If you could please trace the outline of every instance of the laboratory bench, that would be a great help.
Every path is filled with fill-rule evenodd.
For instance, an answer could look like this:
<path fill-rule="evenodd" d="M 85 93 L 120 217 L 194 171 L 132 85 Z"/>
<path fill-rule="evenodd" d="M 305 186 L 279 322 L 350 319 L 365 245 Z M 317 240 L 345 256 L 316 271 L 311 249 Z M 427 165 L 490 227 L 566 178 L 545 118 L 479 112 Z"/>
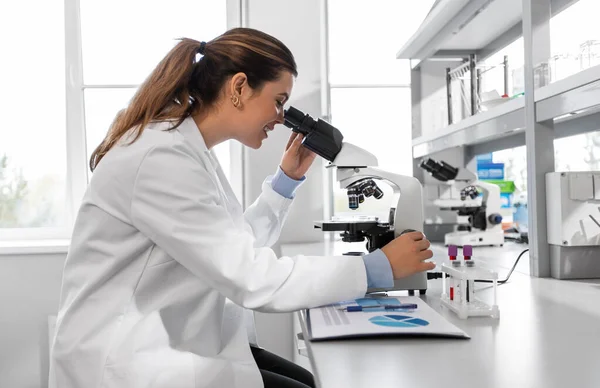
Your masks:
<path fill-rule="evenodd" d="M 372 339 L 367 338 L 316 342 L 300 341 L 310 360 L 310 366 L 321 388 L 351 387 L 478 388 L 557 388 L 561 387 L 600 388 L 600 280 L 561 280 L 529 277 L 528 255 L 524 254 L 507 284 L 498 287 L 498 302 L 501 318 L 474 317 L 463 320 L 441 305 L 442 280 L 429 280 L 427 293 L 420 298 L 449 321 L 467 333 L 472 339 L 420 338 L 393 337 Z M 473 258 L 498 271 L 500 280 L 504 278 L 526 245 L 507 243 L 501 248 L 474 248 Z M 346 251 L 356 251 L 352 244 L 326 240 L 318 243 L 282 245 L 283 255 L 339 255 Z M 477 283 L 476 297 L 490 304 L 493 297 L 491 284 Z M 448 257 L 444 246 L 433 245 L 434 259 L 438 265 Z M 299 311 L 297 315 L 303 338 L 308 339 L 306 311 Z M 389 295 L 405 295 L 406 291 Z"/>

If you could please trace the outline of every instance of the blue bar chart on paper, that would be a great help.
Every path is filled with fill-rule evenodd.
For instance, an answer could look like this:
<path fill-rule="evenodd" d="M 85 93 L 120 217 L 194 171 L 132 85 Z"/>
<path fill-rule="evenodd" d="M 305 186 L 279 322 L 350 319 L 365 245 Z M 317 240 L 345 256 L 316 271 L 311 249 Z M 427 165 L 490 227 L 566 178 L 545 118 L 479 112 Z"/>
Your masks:
<path fill-rule="evenodd" d="M 309 310 L 309 317 L 311 336 L 311 340 L 322 340 L 331 338 L 394 335 L 406 335 L 443 336 L 468 338 L 467 334 L 450 323 L 418 297 L 387 297 L 383 298 L 363 298 L 341 302 L 331 305 L 314 308 Z"/>

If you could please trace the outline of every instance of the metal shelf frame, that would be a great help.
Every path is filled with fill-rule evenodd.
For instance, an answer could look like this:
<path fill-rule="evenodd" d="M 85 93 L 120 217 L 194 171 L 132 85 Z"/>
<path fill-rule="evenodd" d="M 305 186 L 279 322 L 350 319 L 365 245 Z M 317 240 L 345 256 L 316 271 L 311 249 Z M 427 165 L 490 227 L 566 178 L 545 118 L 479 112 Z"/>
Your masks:
<path fill-rule="evenodd" d="M 518 0 L 511 0 L 509 5 L 505 6 L 502 0 L 439 0 L 427 16 L 418 30 L 402 47 L 396 54 L 397 59 L 411 59 L 413 68 L 418 67 L 423 60 L 434 58 L 447 58 L 466 57 L 470 54 L 474 54 L 479 58 L 486 58 L 523 35 L 522 20 L 511 20 L 510 15 L 521 14 L 523 10 L 513 9 Z M 495 38 L 480 47 L 463 47 L 459 48 L 447 46 L 448 37 L 454 35 L 460 40 L 469 33 L 465 28 L 476 17 L 487 10 L 494 20 L 503 20 L 512 24 L 500 30 L 497 24 L 490 26 L 486 25 L 486 30 L 480 32 Z M 579 0 L 550 0 L 551 6 L 551 15 L 554 16 Z M 515 11 L 498 13 L 498 8 L 493 7 L 498 4 L 503 11 Z"/>
<path fill-rule="evenodd" d="M 522 21 L 491 41 L 486 47 L 475 47 L 471 50 L 444 50 L 443 34 L 452 30 L 449 25 L 464 17 L 471 10 L 485 4 L 484 0 L 471 0 L 444 26 L 433 32 L 429 31 L 429 40 L 413 37 L 398 53 L 399 58 L 407 52 L 417 53 L 413 61 L 412 80 L 413 89 L 412 94 L 413 116 L 413 145 L 414 175 L 422 179 L 423 175 L 418 166 L 418 160 L 427 155 L 445 155 L 449 152 L 459 152 L 466 166 L 473 166 L 476 155 L 524 145 L 527 147 L 527 158 L 530 264 L 532 276 L 548 278 L 551 274 L 547 235 L 545 174 L 554 171 L 554 139 L 600 130 L 600 66 L 593 67 L 564 79 L 548 84 L 549 77 L 539 77 L 539 64 L 548 63 L 550 56 L 550 18 L 578 0 L 522 0 Z M 472 54 L 487 57 L 521 36 L 524 38 L 525 64 L 524 68 L 525 88 L 524 96 L 506 102 L 486 112 L 476 114 L 433 134 L 422 134 L 421 127 L 421 87 L 425 74 L 420 74 L 425 62 L 431 59 L 462 57 Z"/>

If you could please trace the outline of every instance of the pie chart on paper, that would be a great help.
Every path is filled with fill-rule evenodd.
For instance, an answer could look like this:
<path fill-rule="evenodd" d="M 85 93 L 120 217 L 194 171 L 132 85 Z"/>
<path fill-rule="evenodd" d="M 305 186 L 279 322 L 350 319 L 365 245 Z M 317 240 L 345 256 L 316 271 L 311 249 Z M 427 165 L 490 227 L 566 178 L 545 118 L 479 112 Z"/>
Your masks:
<path fill-rule="evenodd" d="M 422 319 L 409 316 L 401 315 L 392 315 L 388 315 L 376 316 L 369 318 L 370 322 L 376 325 L 388 327 L 409 328 L 416 328 L 425 326 L 430 325 L 428 321 Z"/>

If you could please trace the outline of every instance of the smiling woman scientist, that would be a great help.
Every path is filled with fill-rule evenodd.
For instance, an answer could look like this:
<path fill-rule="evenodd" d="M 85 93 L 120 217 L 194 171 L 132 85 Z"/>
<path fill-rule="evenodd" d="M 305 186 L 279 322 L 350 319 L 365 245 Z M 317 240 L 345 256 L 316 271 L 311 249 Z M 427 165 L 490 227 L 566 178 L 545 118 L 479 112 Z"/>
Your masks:
<path fill-rule="evenodd" d="M 423 262 L 432 256 L 428 242 L 420 232 L 405 234 L 374 253 L 361 257 L 277 257 L 270 247 L 277 240 L 296 189 L 316 156 L 301 145 L 302 137 L 293 133 L 274 176 L 265 180 L 260 197 L 244 213 L 210 148 L 230 138 L 257 150 L 277 123 L 283 123 L 283 107 L 290 95 L 297 69 L 290 50 L 275 38 L 253 29 L 233 29 L 207 43 L 183 38 L 158 65 L 138 91 L 127 108 L 118 114 L 104 140 L 92 155 L 90 165 L 94 173 L 78 214 L 64 271 L 56 334 L 52 348 L 50 384 L 58 388 L 213 388 L 305 387 L 314 385 L 312 374 L 262 349 L 250 346 L 242 308 L 266 312 L 286 312 L 363 296 L 368 287 L 387 287 L 395 279 L 433 268 L 434 264 Z"/>

